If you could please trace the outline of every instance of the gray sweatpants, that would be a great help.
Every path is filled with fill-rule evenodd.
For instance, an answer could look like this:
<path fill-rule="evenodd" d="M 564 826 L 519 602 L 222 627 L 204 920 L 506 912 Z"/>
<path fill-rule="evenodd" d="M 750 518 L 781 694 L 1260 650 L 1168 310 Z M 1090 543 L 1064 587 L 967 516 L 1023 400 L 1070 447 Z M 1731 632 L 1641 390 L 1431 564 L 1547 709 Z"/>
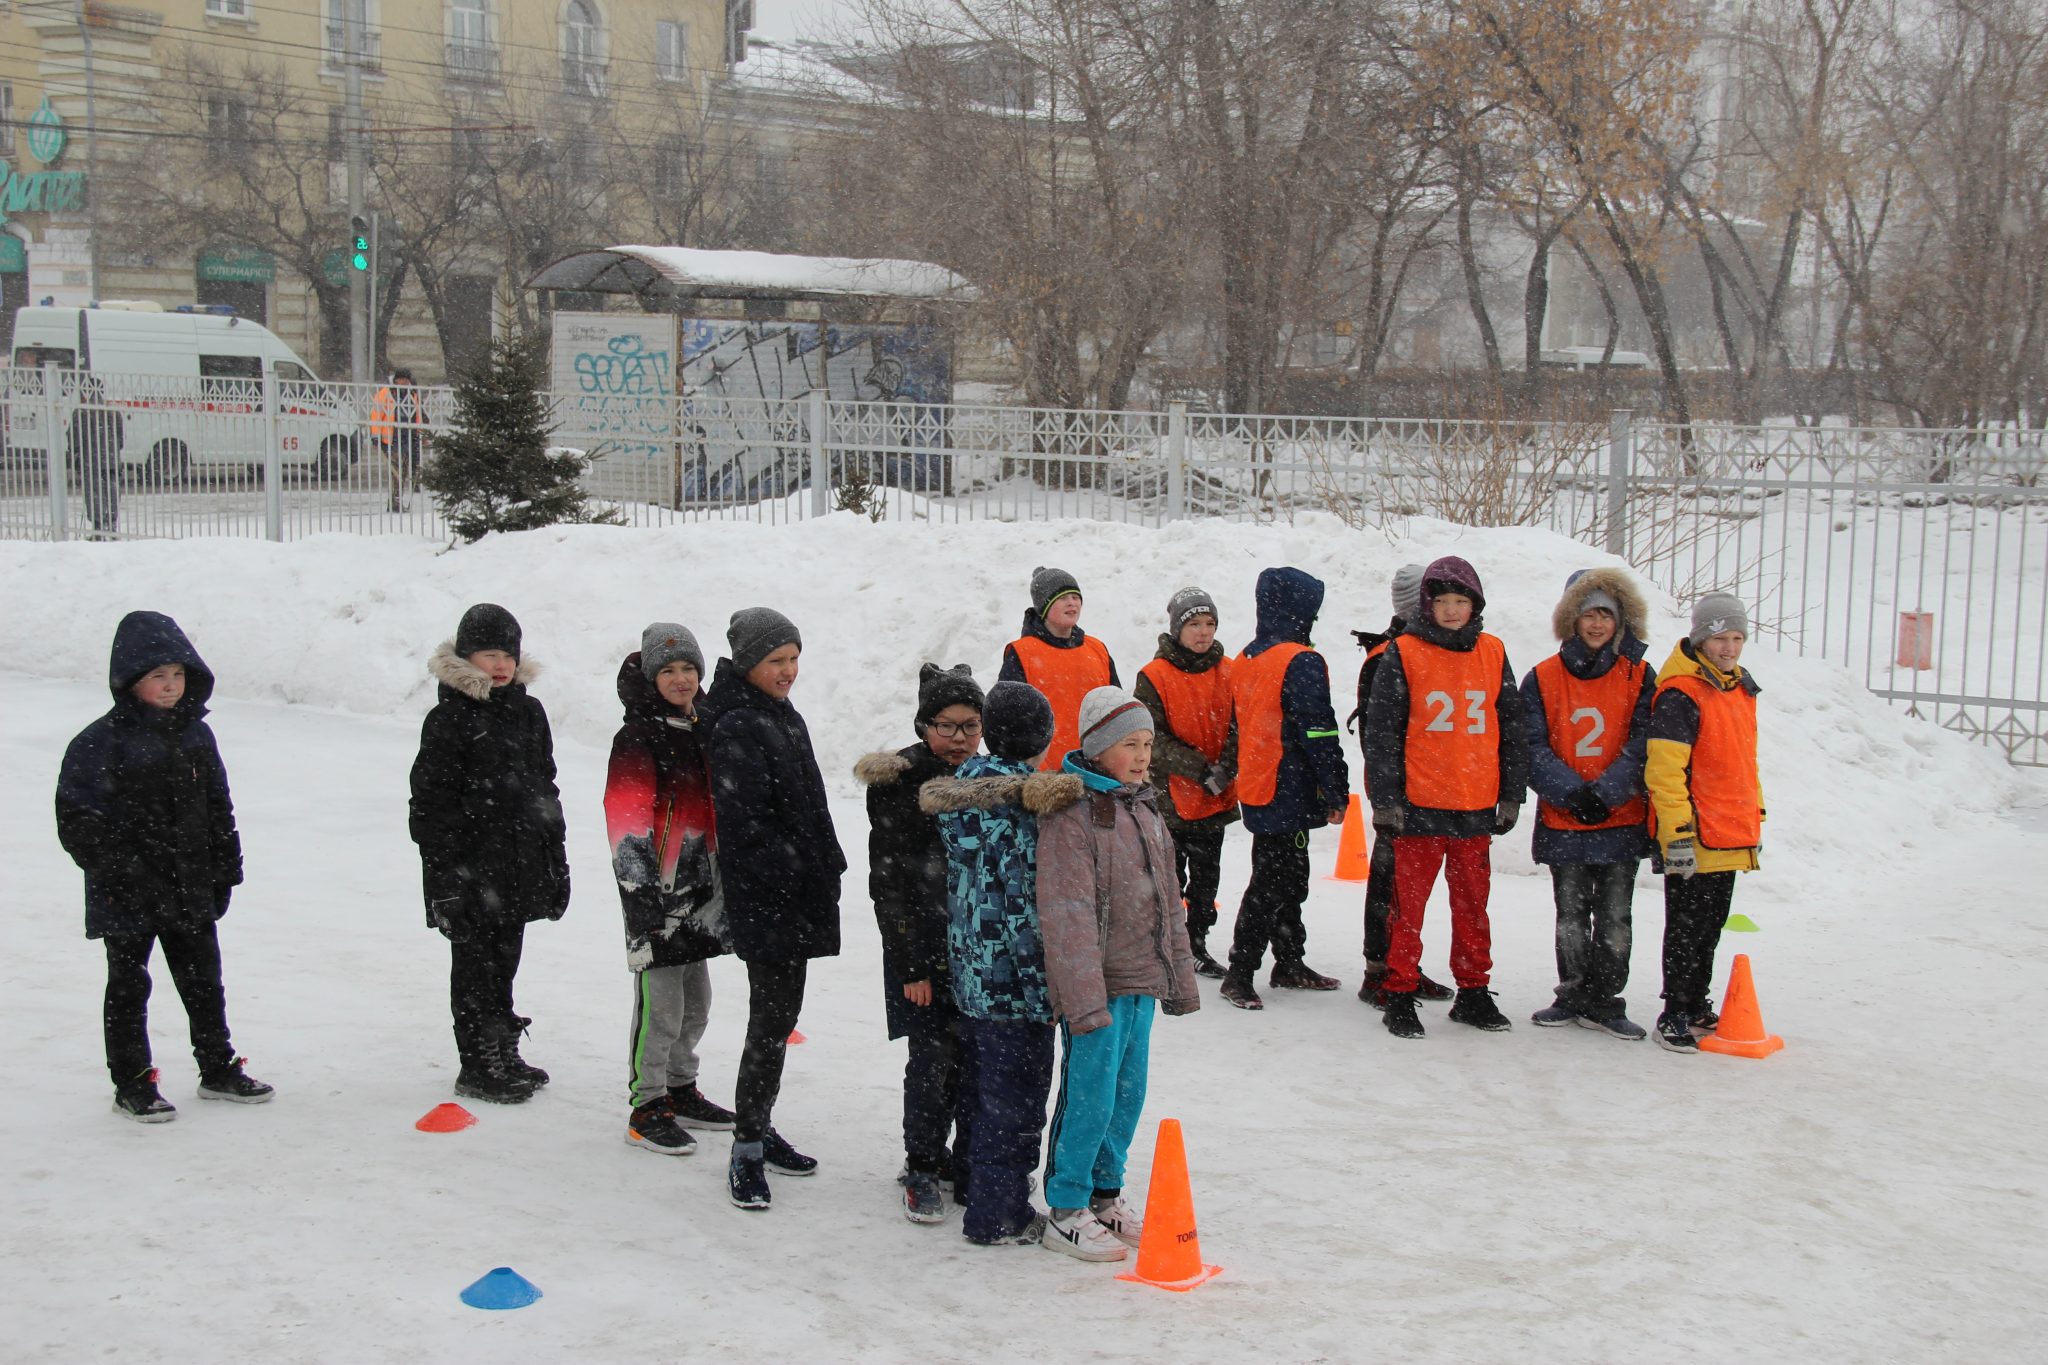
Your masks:
<path fill-rule="evenodd" d="M 634 973 L 635 1003 L 630 1036 L 632 1076 L 630 1097 L 635 1108 L 666 1095 L 669 1087 L 694 1086 L 700 1069 L 696 1048 L 706 1030 L 712 997 L 709 963 L 701 962 L 653 968 Z"/>

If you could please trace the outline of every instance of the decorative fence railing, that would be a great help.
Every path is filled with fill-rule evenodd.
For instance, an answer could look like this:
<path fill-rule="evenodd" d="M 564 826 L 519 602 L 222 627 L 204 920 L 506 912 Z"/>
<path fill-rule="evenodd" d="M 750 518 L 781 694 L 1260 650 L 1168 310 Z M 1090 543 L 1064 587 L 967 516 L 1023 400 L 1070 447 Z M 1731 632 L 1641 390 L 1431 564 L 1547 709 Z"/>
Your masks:
<path fill-rule="evenodd" d="M 2017 763 L 2048 766 L 2048 445 L 2042 432 L 1806 427 L 1673 427 L 1617 413 L 1602 423 L 1451 422 L 1078 410 L 838 401 L 817 393 L 790 400 L 552 396 L 557 442 L 594 454 L 586 488 L 630 524 L 648 526 L 717 518 L 783 522 L 849 509 L 879 518 L 928 521 L 1092 519 L 1154 524 L 1190 517 L 1270 522 L 1323 513 L 1360 527 L 1396 526 L 1418 515 L 1474 525 L 1541 525 L 1613 551 L 1678 596 L 1726 586 L 1753 602 L 1756 626 L 1797 651 L 1844 661 L 1880 696 L 2001 748 Z M 446 536 L 440 512 L 416 485 L 454 406 L 448 390 L 421 388 L 380 411 L 374 388 L 274 379 L 93 376 L 57 370 L 0 372 L 6 451 L 0 463 L 0 537 L 46 538 L 226 535 L 290 539 L 320 532 Z M 112 415 L 122 418 L 118 458 L 101 458 Z"/>

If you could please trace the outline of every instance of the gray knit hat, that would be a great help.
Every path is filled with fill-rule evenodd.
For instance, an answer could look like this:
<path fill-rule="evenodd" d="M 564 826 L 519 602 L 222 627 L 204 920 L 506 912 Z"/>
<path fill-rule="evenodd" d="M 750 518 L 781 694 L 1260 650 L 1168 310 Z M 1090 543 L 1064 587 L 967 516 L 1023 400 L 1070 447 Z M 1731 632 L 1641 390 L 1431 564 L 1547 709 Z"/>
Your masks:
<path fill-rule="evenodd" d="M 1582 598 L 1579 604 L 1579 615 L 1595 610 L 1605 610 L 1618 624 L 1623 618 L 1619 603 L 1612 595 L 1603 590 L 1593 589 Z"/>
<path fill-rule="evenodd" d="M 1091 689 L 1083 698 L 1079 712 L 1080 744 L 1084 757 L 1095 758 L 1134 731 L 1153 731 L 1155 722 L 1148 708 L 1128 691 L 1111 685 Z"/>
<path fill-rule="evenodd" d="M 1696 649 L 1710 636 L 1729 631 L 1738 631 L 1746 637 L 1750 634 L 1749 617 L 1744 603 L 1735 595 L 1725 592 L 1710 592 L 1698 599 L 1692 609 L 1689 639 Z"/>
<path fill-rule="evenodd" d="M 1031 606 L 1042 616 L 1056 599 L 1069 593 L 1079 596 L 1081 592 L 1079 582 L 1071 573 L 1059 568 L 1041 566 L 1034 569 L 1030 580 Z"/>
<path fill-rule="evenodd" d="M 1190 586 L 1180 590 L 1170 599 L 1167 610 L 1169 633 L 1177 639 L 1184 626 L 1195 616 L 1206 613 L 1220 621 L 1220 614 L 1211 595 L 1199 587 Z"/>
<path fill-rule="evenodd" d="M 1393 576 L 1391 588 L 1391 604 L 1393 614 L 1405 621 L 1415 621 L 1420 613 L 1420 602 L 1425 566 L 1418 563 L 1410 563 L 1399 567 Z"/>
<path fill-rule="evenodd" d="M 735 666 L 741 673 L 746 673 L 781 646 L 793 644 L 801 648 L 801 637 L 794 623 L 777 611 L 762 606 L 736 611 L 730 618 L 727 634 L 730 655 Z"/>
<path fill-rule="evenodd" d="M 687 662 L 695 668 L 701 680 L 706 671 L 704 656 L 692 632 L 678 623 L 656 622 L 643 629 L 640 652 L 642 673 L 649 682 L 655 681 L 663 668 L 673 662 Z"/>

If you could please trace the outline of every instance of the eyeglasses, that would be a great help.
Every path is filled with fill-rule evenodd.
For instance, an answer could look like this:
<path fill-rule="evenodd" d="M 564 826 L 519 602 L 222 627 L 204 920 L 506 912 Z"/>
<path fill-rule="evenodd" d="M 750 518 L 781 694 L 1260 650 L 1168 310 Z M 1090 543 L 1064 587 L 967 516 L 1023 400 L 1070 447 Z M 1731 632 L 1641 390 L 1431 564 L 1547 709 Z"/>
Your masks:
<path fill-rule="evenodd" d="M 927 728 L 932 732 L 944 738 L 978 738 L 982 733 L 983 729 L 981 720 L 969 720 L 960 722 L 929 722 Z"/>

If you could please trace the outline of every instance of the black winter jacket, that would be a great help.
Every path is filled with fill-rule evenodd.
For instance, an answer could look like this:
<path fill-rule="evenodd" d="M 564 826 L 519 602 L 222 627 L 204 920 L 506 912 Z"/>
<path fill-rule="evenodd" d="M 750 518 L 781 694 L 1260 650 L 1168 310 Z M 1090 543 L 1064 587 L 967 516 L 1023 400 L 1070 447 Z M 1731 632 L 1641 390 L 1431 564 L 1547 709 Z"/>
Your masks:
<path fill-rule="evenodd" d="M 721 658 L 715 668 L 711 695 L 699 709 L 700 727 L 706 727 L 727 919 L 735 955 L 748 962 L 786 963 L 838 954 L 840 945 L 839 912 L 840 878 L 848 866 L 832 825 L 824 784 L 803 719 L 789 701 L 773 699 L 753 686 L 729 659 Z"/>
<path fill-rule="evenodd" d="M 569 904 L 570 884 L 565 845 L 565 822 L 557 786 L 550 728 L 544 706 L 526 691 L 540 667 L 530 659 L 521 659 L 513 682 L 494 690 L 487 675 L 456 654 L 452 639 L 433 652 L 427 671 L 438 681 L 438 701 L 423 722 L 420 748 L 411 773 L 410 834 L 421 853 L 426 921 L 432 928 L 439 905 L 459 919 L 483 927 L 561 918 Z"/>
<path fill-rule="evenodd" d="M 172 618 L 153 612 L 133 612 L 118 623 L 108 675 L 114 706 L 75 737 L 64 754 L 55 800 L 59 842 L 85 873 L 85 926 L 88 939 L 184 931 L 215 922 L 226 912 L 231 888 L 243 880 L 241 851 L 226 776 L 214 737 L 204 719 L 215 679 Z M 128 689 L 159 665 L 183 664 L 187 686 L 179 703 L 169 711 L 144 704 Z"/>
<path fill-rule="evenodd" d="M 935 817 L 919 809 L 919 792 L 926 782 L 951 775 L 956 771 L 921 742 L 894 753 L 871 753 L 855 764 L 854 775 L 865 787 L 869 821 L 869 886 L 882 943 L 885 1004 L 890 1039 L 905 1036 L 916 1010 L 951 1006 L 947 858 Z M 934 1006 L 916 1006 L 902 996 L 903 985 L 921 981 L 933 983 Z"/>

